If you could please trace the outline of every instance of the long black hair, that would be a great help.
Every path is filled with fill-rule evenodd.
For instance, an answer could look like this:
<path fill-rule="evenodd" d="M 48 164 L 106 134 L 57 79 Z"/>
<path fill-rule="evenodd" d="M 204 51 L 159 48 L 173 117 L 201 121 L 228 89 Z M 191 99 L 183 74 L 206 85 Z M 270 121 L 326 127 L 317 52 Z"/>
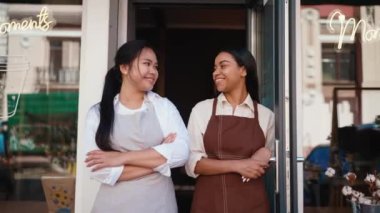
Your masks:
<path fill-rule="evenodd" d="M 148 48 L 153 49 L 146 41 L 140 40 L 133 40 L 135 41 L 130 41 L 122 45 L 118 50 L 114 59 L 115 66 L 110 69 L 106 74 L 102 96 L 100 103 L 100 119 L 98 128 L 96 134 L 95 138 L 97 146 L 102 150 L 106 151 L 110 151 L 114 150 L 111 145 L 111 134 L 113 129 L 114 119 L 114 98 L 120 91 L 122 83 L 122 78 L 120 70 L 120 65 L 129 65 L 130 68 L 134 60 L 138 58 L 144 48 Z"/>
<path fill-rule="evenodd" d="M 247 74 L 245 77 L 245 82 L 247 89 L 247 90 L 250 95 L 252 99 L 259 103 L 259 87 L 257 70 L 257 66 L 256 61 L 253 55 L 245 48 L 227 48 L 219 50 L 219 53 L 224 52 L 231 54 L 239 66 L 241 67 L 243 66 L 246 70 Z"/>

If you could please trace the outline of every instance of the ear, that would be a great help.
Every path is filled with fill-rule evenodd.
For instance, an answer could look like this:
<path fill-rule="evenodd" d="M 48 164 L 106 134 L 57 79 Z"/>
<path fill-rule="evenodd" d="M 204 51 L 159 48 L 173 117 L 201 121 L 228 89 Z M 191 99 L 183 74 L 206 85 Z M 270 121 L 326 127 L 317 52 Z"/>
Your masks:
<path fill-rule="evenodd" d="M 247 71 L 245 67 L 243 66 L 241 67 L 240 68 L 240 73 L 241 77 L 246 77 L 247 75 Z"/>
<path fill-rule="evenodd" d="M 121 74 L 126 75 L 128 75 L 129 71 L 129 65 L 123 64 L 121 65 L 119 65 L 119 67 Z"/>

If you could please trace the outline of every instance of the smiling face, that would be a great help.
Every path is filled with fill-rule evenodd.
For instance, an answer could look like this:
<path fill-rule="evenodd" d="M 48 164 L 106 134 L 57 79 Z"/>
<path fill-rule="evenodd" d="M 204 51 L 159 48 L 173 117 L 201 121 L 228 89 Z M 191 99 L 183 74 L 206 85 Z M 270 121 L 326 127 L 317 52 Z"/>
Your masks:
<path fill-rule="evenodd" d="M 236 61 L 232 55 L 226 52 L 219 53 L 215 59 L 214 67 L 213 78 L 216 88 L 219 92 L 228 93 L 235 89 L 240 88 L 240 86 L 245 84 L 245 77 L 247 73 L 244 67 L 238 65 Z"/>
<path fill-rule="evenodd" d="M 120 70 L 122 73 L 123 79 L 126 83 L 131 85 L 141 91 L 148 91 L 152 90 L 154 85 L 158 78 L 158 64 L 156 55 L 152 49 L 148 48 L 141 49 L 140 55 L 133 61 L 131 65 L 120 65 Z"/>

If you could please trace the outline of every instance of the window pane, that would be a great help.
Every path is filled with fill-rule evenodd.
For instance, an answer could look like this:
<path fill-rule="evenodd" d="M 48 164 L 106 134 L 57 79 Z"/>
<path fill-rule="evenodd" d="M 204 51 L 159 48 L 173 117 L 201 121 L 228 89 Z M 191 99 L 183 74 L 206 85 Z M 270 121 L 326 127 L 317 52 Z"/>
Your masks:
<path fill-rule="evenodd" d="M 338 80 L 354 81 L 355 79 L 355 56 L 353 53 L 347 52 L 345 52 L 341 54 L 340 63 L 340 67 L 339 78 Z"/>
<path fill-rule="evenodd" d="M 46 5 L 49 16 L 46 21 L 50 21 L 51 13 L 57 24 L 46 31 L 25 29 L 16 33 L 10 32 L 6 36 L 0 35 L 0 99 L 1 103 L 0 160 L 0 213 L 5 207 L 5 213 L 12 212 L 48 212 L 48 202 L 52 203 L 49 207 L 49 212 L 67 212 L 68 208 L 73 211 L 74 186 L 72 181 L 76 171 L 76 153 L 79 83 L 80 44 L 82 5 Z M 36 20 L 38 14 L 44 5 L 19 4 L 0 4 L 0 22 L 10 20 L 16 22 L 20 20 Z M 72 179 L 70 183 L 57 183 L 56 179 L 64 177 Z M 50 178 L 55 178 L 56 187 L 51 187 Z M 61 3 L 72 3 L 75 1 L 61 1 Z"/>
<path fill-rule="evenodd" d="M 355 46 L 351 44 L 346 44 L 343 49 L 338 50 L 334 44 L 322 44 L 322 72 L 323 82 L 327 83 L 340 82 L 355 82 Z"/>
<path fill-rule="evenodd" d="M 335 58 L 333 54 L 325 54 L 323 55 L 322 64 L 323 76 L 323 80 L 329 82 L 334 81 L 336 77 L 336 62 Z"/>
<path fill-rule="evenodd" d="M 308 89 L 309 79 L 304 78 L 303 97 L 302 114 L 302 139 L 299 143 L 303 148 L 305 158 L 303 178 L 304 194 L 304 212 L 359 212 L 355 206 L 360 205 L 350 196 L 345 196 L 342 192 L 343 187 L 349 185 L 353 190 L 361 192 L 368 198 L 376 200 L 369 186 L 364 180 L 368 174 L 378 174 L 380 167 L 379 155 L 380 123 L 379 109 L 380 101 L 380 77 L 379 73 L 380 61 L 380 44 L 378 38 L 370 40 L 368 35 L 375 30 L 380 22 L 380 5 L 359 5 L 364 2 L 342 1 L 346 5 L 333 5 L 319 4 L 302 6 L 302 36 L 303 45 L 308 44 L 309 52 L 318 51 L 321 47 L 321 55 L 310 57 L 305 50 L 303 57 L 309 59 L 308 64 L 316 65 L 316 75 L 321 74 L 322 80 L 313 82 L 316 86 Z M 357 178 L 355 181 L 347 181 L 345 175 L 349 172 L 355 173 Z M 325 173 L 329 167 L 335 170 L 335 175 L 328 177 Z M 338 10 L 341 15 L 331 19 L 331 14 L 337 14 Z M 346 31 L 340 34 L 342 27 L 347 27 Z M 357 30 L 353 37 L 351 35 L 353 29 Z M 377 208 L 371 211 L 378 212 Z M 338 45 L 341 40 L 342 47 Z"/>

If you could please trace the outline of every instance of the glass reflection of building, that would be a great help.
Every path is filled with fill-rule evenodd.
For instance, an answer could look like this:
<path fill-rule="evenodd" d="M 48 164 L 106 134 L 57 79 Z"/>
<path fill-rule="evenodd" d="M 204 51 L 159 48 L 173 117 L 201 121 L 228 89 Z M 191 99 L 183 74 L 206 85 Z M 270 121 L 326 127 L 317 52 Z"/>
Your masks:
<path fill-rule="evenodd" d="M 379 38 L 366 41 L 364 28 L 371 29 L 378 29 L 380 7 L 376 5 L 358 6 L 345 5 L 314 4 L 310 1 L 303 1 L 309 3 L 301 7 L 302 54 L 303 92 L 303 151 L 306 158 L 304 172 L 304 189 L 305 211 L 311 210 L 315 207 L 330 207 L 341 208 L 349 211 L 351 205 L 341 193 L 341 186 L 345 183 L 344 178 L 329 179 L 323 174 L 327 167 L 336 167 L 339 175 L 343 175 L 350 171 L 356 173 L 361 180 L 368 174 L 380 169 L 379 157 L 380 155 L 378 142 L 380 134 L 379 127 L 375 120 L 380 113 L 379 103 L 380 97 L 379 52 L 380 42 Z M 330 15 L 337 10 L 344 14 L 347 28 L 342 38 L 343 42 L 342 48 L 338 48 L 341 27 L 341 23 L 338 18 L 330 19 Z M 354 188 L 360 190 L 369 195 L 364 182 L 357 181 Z M 348 22 L 350 18 L 356 20 Z M 357 25 L 357 31 L 353 32 Z M 359 24 L 360 19 L 364 21 Z M 350 39 L 352 34 L 354 39 Z"/>
<path fill-rule="evenodd" d="M 0 23 L 15 21 L 21 21 L 28 17 L 38 21 L 37 16 L 43 6 L 47 7 L 50 16 L 54 18 L 56 23 L 50 30 L 44 31 L 36 29 L 30 30 L 12 30 L 5 34 L 0 36 L 0 55 L 3 60 L 0 67 L 1 71 L 0 80 L 2 87 L 0 96 L 2 117 L 1 122 L 4 127 L 1 135 L 0 164 L 1 175 L 0 188 L 0 202 L 13 211 L 25 211 L 31 204 L 36 212 L 46 211 L 45 197 L 42 185 L 41 176 L 66 176 L 75 175 L 76 163 L 77 120 L 79 88 L 79 73 L 81 34 L 81 24 L 82 10 L 81 1 L 64 1 L 6 1 L 0 4 Z M 17 57 L 23 57 L 28 65 L 23 67 L 28 73 L 18 72 L 21 65 Z M 13 110 L 17 111 L 13 116 L 6 116 Z M 24 76 L 26 78 L 25 83 L 21 82 Z"/>

